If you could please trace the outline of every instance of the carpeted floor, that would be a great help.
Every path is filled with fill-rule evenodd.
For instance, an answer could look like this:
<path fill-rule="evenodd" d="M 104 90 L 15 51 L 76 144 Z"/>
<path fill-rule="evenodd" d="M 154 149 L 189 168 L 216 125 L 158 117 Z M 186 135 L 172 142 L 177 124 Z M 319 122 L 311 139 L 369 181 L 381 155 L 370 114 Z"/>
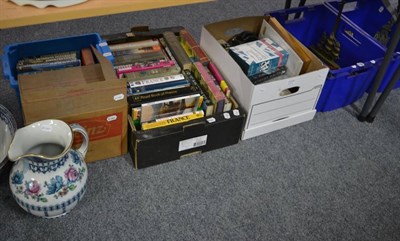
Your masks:
<path fill-rule="evenodd" d="M 8 186 L 9 164 L 0 171 L 0 240 L 263 240 L 400 240 L 400 89 L 392 92 L 373 124 L 357 122 L 356 116 L 366 97 L 352 105 L 335 111 L 320 113 L 311 121 L 243 141 L 239 144 L 145 169 L 135 170 L 129 155 L 96 162 L 88 165 L 89 173 L 88 188 L 84 197 L 74 210 L 66 216 L 55 219 L 41 219 L 28 214 L 19 207 L 12 197 Z M 3 55 L 5 45 L 14 43 L 95 32 L 102 34 L 125 32 L 135 25 L 148 25 L 152 27 L 185 26 L 199 40 L 202 25 L 220 20 L 249 15 L 261 15 L 266 11 L 284 8 L 284 1 L 230 0 L 220 0 L 215 2 L 85 19 L 1 30 L 0 35 L 0 47 Z M 23 122 L 16 95 L 3 77 L 0 84 L 0 102 L 8 107 L 16 117 L 20 127 Z M 307 4 L 322 2 L 316 0 Z"/>

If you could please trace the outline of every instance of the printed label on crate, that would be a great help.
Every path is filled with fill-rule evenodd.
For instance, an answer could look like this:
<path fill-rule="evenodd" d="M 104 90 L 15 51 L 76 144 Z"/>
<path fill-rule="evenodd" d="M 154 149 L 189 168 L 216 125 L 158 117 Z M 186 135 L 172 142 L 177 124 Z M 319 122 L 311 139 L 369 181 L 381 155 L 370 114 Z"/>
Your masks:
<path fill-rule="evenodd" d="M 120 93 L 122 94 L 119 94 L 114 96 L 114 100 L 117 101 L 124 99 L 124 94 Z"/>
<path fill-rule="evenodd" d="M 117 136 L 122 134 L 122 113 L 116 113 L 93 118 L 73 121 L 70 123 L 77 123 L 84 127 L 87 132 L 89 136 L 89 141 L 93 141 L 100 140 L 106 138 Z M 74 144 L 78 144 L 82 143 L 82 136 L 78 133 L 74 133 Z M 113 116 L 113 121 L 109 121 L 109 116 Z"/>
<path fill-rule="evenodd" d="M 111 115 L 113 116 L 108 116 L 107 119 L 108 122 L 115 121 L 118 117 L 115 115 Z"/>
<path fill-rule="evenodd" d="M 107 52 L 103 54 L 104 57 L 108 57 L 113 55 L 112 54 L 111 52 Z"/>
<path fill-rule="evenodd" d="M 207 120 L 208 123 L 212 123 L 216 121 L 217 120 L 213 117 L 209 118 Z"/>
<path fill-rule="evenodd" d="M 231 118 L 230 114 L 226 112 L 226 113 L 223 114 L 224 118 L 226 119 L 230 119 Z"/>
<path fill-rule="evenodd" d="M 198 147 L 206 145 L 207 139 L 207 135 L 202 135 L 204 136 L 195 137 L 190 139 L 184 140 L 179 142 L 179 147 L 178 151 L 182 151 Z"/>

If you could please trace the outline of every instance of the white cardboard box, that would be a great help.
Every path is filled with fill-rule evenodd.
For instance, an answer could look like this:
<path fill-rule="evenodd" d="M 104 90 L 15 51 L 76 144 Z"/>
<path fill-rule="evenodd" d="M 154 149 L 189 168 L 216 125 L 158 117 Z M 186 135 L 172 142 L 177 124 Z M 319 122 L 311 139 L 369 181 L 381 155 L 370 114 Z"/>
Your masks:
<path fill-rule="evenodd" d="M 264 20 L 269 21 L 271 17 L 265 16 L 257 16 L 255 17 L 246 17 L 219 22 L 206 25 L 202 28 L 200 45 L 206 52 L 210 58 L 216 65 L 228 83 L 234 96 L 247 113 L 246 121 L 242 136 L 243 140 L 313 119 L 316 112 L 315 107 L 329 70 L 321 61 L 296 39 L 293 39 L 312 60 L 304 73 L 296 76 L 282 76 L 261 84 L 255 85 L 250 81 L 239 66 L 222 46 L 218 40 L 228 41 L 232 36 L 245 30 L 258 33 Z"/>

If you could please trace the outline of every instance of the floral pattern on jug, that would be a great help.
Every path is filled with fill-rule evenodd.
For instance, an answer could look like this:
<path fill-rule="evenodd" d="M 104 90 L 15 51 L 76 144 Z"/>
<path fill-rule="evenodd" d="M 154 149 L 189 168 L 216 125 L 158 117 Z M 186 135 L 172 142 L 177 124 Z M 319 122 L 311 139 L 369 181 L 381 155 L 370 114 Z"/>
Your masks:
<path fill-rule="evenodd" d="M 58 120 L 44 120 L 18 130 L 8 153 L 11 160 L 15 162 L 10 174 L 10 188 L 16 201 L 22 208 L 28 212 L 41 217 L 57 217 L 66 214 L 75 206 L 85 193 L 87 178 L 87 166 L 83 159 L 86 153 L 88 145 L 88 139 L 86 131 L 80 126 L 75 124 L 70 126 L 63 122 Z M 83 136 L 84 141 L 78 150 L 71 149 L 74 131 L 80 132 Z M 27 135 L 37 137 L 34 139 L 28 138 Z"/>
<path fill-rule="evenodd" d="M 64 171 L 66 181 L 64 183 L 63 177 L 59 176 L 58 175 L 52 178 L 51 178 L 50 182 L 45 181 L 44 186 L 48 188 L 46 194 L 50 195 L 54 194 L 54 197 L 57 199 L 66 195 L 70 191 L 71 191 L 75 190 L 77 186 L 75 183 L 82 180 L 85 172 L 86 170 L 84 167 L 77 170 L 74 166 L 70 165 L 68 169 Z"/>
<path fill-rule="evenodd" d="M 47 202 L 47 198 L 45 198 L 43 193 L 40 193 L 41 189 L 39 182 L 35 180 L 25 181 L 25 184 L 24 181 L 24 177 L 23 173 L 18 170 L 12 175 L 11 179 L 11 183 L 15 185 L 17 195 L 18 194 L 23 194 L 26 199 L 30 199 L 30 198 L 37 201 L 38 202 Z"/>

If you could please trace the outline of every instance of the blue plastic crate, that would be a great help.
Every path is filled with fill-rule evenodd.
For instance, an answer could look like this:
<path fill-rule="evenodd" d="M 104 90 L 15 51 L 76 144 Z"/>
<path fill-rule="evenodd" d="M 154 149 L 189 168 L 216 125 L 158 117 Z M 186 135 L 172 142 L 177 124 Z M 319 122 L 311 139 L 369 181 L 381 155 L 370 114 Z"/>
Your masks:
<path fill-rule="evenodd" d="M 19 60 L 23 58 L 60 52 L 73 51 L 79 51 L 84 48 L 90 47 L 91 45 L 96 47 L 98 51 L 111 61 L 112 61 L 112 57 L 111 52 L 106 42 L 101 39 L 100 35 L 96 33 L 60 38 L 13 44 L 5 47 L 4 55 L 2 56 L 3 72 L 5 79 L 9 81 L 11 87 L 15 89 L 18 97 L 19 95 L 18 80 L 16 70 L 16 65 Z"/>
<path fill-rule="evenodd" d="M 362 97 L 364 93 L 370 86 L 372 81 L 378 70 L 379 64 L 382 62 L 385 51 L 383 47 L 361 32 L 357 28 L 345 21 L 341 21 L 338 29 L 336 38 L 341 44 L 340 59 L 336 62 L 340 65 L 340 69 L 330 70 L 316 107 L 317 111 L 331 111 L 348 105 L 356 101 Z M 282 10 L 266 13 L 274 17 L 293 35 L 306 46 L 316 45 L 325 31 L 329 35 L 333 29 L 337 14 L 327 7 L 320 4 Z M 297 13 L 301 13 L 300 18 L 290 18 Z"/>
<path fill-rule="evenodd" d="M 383 26 L 387 24 L 392 19 L 392 15 L 386 7 L 381 0 L 348 0 L 345 5 L 343 13 L 343 18 L 351 23 L 356 25 L 359 29 L 367 34 L 376 41 L 383 46 L 385 50 L 388 46 L 390 42 L 384 43 L 379 42 L 375 37 L 377 33 L 381 31 Z M 396 52 L 390 64 L 378 90 L 378 92 L 382 92 L 389 82 L 392 76 L 396 69 L 400 67 L 400 42 L 396 48 Z M 325 2 L 325 5 L 330 8 L 337 12 L 339 7 L 340 1 L 331 1 L 329 2 Z M 394 24 L 388 36 L 390 39 L 394 32 Z M 400 88 L 400 81 L 398 81 L 394 88 Z"/>

